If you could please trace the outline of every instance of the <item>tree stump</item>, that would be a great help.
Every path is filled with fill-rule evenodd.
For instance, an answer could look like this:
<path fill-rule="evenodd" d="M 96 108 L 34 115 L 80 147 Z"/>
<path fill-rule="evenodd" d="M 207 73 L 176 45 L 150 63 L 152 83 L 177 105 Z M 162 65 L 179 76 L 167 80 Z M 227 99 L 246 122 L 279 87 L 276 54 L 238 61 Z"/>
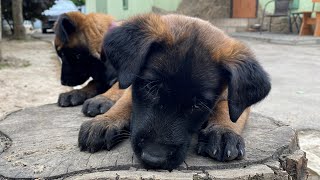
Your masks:
<path fill-rule="evenodd" d="M 294 153 L 299 149 L 298 145 L 297 134 L 291 127 L 280 123 L 268 117 L 253 113 L 251 115 L 243 135 L 246 142 L 246 158 L 242 160 L 238 160 L 229 162 L 217 162 L 212 159 L 199 156 L 195 153 L 194 142 L 185 161 L 179 168 L 171 172 L 162 170 L 156 171 L 145 171 L 135 157 L 130 145 L 129 140 L 123 142 L 110 151 L 102 151 L 92 154 L 85 152 L 80 152 L 77 146 L 77 139 L 79 128 L 82 122 L 91 119 L 81 114 L 81 107 L 65 108 L 61 108 L 54 104 L 37 107 L 21 110 L 13 113 L 0 120 L 0 178 L 59 178 L 82 179 L 108 178 L 115 179 L 138 179 L 142 178 L 161 179 L 211 179 L 218 178 L 241 179 L 281 179 L 290 177 L 294 179 L 293 174 L 299 173 L 299 178 L 306 178 L 307 174 L 305 169 L 306 163 L 304 153 Z M 283 158 L 290 157 L 284 164 Z M 291 165 L 298 161 L 301 165 Z"/>

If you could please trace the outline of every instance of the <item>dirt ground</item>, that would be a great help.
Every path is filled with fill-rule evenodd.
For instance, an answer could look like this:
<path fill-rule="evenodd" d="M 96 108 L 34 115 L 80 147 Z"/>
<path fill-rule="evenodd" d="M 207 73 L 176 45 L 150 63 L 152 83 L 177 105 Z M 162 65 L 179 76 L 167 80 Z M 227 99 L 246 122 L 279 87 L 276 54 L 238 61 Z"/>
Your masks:
<path fill-rule="evenodd" d="M 69 89 L 60 85 L 59 77 L 60 69 L 60 63 L 52 46 L 50 43 L 38 40 L 29 40 L 25 41 L 2 41 L 2 50 L 4 58 L 9 62 L 9 65 L 0 64 L 0 118 L 6 114 L 19 109 L 29 107 L 56 102 L 58 97 L 59 93 L 66 91 Z"/>

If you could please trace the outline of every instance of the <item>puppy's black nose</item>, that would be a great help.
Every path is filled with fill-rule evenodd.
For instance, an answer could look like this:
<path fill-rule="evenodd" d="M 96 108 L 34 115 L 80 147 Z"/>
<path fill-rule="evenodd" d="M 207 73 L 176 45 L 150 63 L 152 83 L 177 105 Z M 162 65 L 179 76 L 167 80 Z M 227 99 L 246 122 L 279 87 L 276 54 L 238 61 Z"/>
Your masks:
<path fill-rule="evenodd" d="M 166 159 L 164 156 L 154 155 L 156 154 L 151 154 L 147 152 L 143 152 L 141 155 L 141 157 L 142 161 L 150 166 L 157 168 L 157 167 L 161 167 L 161 165 L 165 163 Z"/>

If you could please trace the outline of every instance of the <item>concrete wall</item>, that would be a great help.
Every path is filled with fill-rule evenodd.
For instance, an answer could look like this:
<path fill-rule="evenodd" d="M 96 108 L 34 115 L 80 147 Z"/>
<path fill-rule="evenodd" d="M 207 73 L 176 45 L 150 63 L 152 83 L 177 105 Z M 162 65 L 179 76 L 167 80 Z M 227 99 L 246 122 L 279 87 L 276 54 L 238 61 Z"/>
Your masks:
<path fill-rule="evenodd" d="M 96 7 L 96 0 L 87 0 L 86 3 L 86 12 L 88 13 L 97 12 Z"/>
<path fill-rule="evenodd" d="M 128 0 L 128 9 L 124 9 L 123 2 L 123 0 L 87 0 L 86 3 L 87 13 L 96 12 L 104 13 L 112 15 L 118 20 L 126 19 L 127 18 L 134 15 L 142 13 L 152 12 L 152 7 L 155 6 L 159 8 L 163 9 L 167 11 L 175 11 L 179 5 L 181 1 L 182 0 Z"/>
<path fill-rule="evenodd" d="M 108 8 L 108 1 L 106 0 L 95 0 L 96 2 L 96 12 L 105 13 L 107 12 Z"/>
<path fill-rule="evenodd" d="M 176 11 L 178 7 L 182 0 L 153 0 L 153 6 L 163 9 L 167 11 Z"/>
<path fill-rule="evenodd" d="M 108 0 L 108 9 L 106 13 L 113 15 L 116 19 L 120 20 L 125 19 L 131 16 L 136 14 L 143 13 L 151 12 L 152 10 L 152 8 L 153 2 L 149 0 L 128 0 L 128 8 L 126 11 L 123 7 L 123 1 L 121 0 Z"/>

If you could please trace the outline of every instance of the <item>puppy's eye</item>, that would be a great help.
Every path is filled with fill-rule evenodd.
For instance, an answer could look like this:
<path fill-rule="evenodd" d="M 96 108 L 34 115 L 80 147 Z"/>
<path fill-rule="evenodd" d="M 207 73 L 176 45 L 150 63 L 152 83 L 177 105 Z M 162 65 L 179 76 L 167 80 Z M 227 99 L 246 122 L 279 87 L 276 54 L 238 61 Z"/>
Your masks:
<path fill-rule="evenodd" d="M 197 104 L 194 104 L 192 105 L 192 109 L 200 109 L 200 106 L 202 105 L 195 103 Z"/>
<path fill-rule="evenodd" d="M 195 103 L 197 104 L 193 104 L 191 108 L 191 113 L 201 111 L 203 109 L 201 104 Z"/>
<path fill-rule="evenodd" d="M 152 99 L 157 98 L 158 92 L 159 94 L 159 89 L 161 85 L 158 80 L 154 80 L 150 81 L 146 82 L 147 83 L 143 86 L 142 87 L 145 92 L 146 92 L 146 96 L 148 96 L 152 98 Z"/>
<path fill-rule="evenodd" d="M 81 56 L 81 54 L 77 54 L 76 57 L 77 60 L 79 60 Z"/>
<path fill-rule="evenodd" d="M 145 140 L 144 140 L 142 137 L 138 143 L 138 147 L 139 145 L 140 147 L 143 146 Z"/>
<path fill-rule="evenodd" d="M 192 113 L 194 111 L 201 110 L 207 107 L 207 105 L 200 99 L 195 97 L 194 99 L 193 97 L 193 103 L 191 109 Z"/>
<path fill-rule="evenodd" d="M 158 85 L 157 81 L 158 82 L 157 80 L 153 80 L 148 82 L 147 83 L 145 86 L 146 89 L 149 90 L 150 90 L 157 87 Z"/>
<path fill-rule="evenodd" d="M 148 83 L 146 86 L 147 91 L 148 90 L 152 90 L 156 85 L 153 84 L 155 83 Z"/>
<path fill-rule="evenodd" d="M 199 109 L 201 105 L 201 101 L 196 97 L 195 97 L 191 100 L 193 101 L 192 108 L 193 109 Z"/>

